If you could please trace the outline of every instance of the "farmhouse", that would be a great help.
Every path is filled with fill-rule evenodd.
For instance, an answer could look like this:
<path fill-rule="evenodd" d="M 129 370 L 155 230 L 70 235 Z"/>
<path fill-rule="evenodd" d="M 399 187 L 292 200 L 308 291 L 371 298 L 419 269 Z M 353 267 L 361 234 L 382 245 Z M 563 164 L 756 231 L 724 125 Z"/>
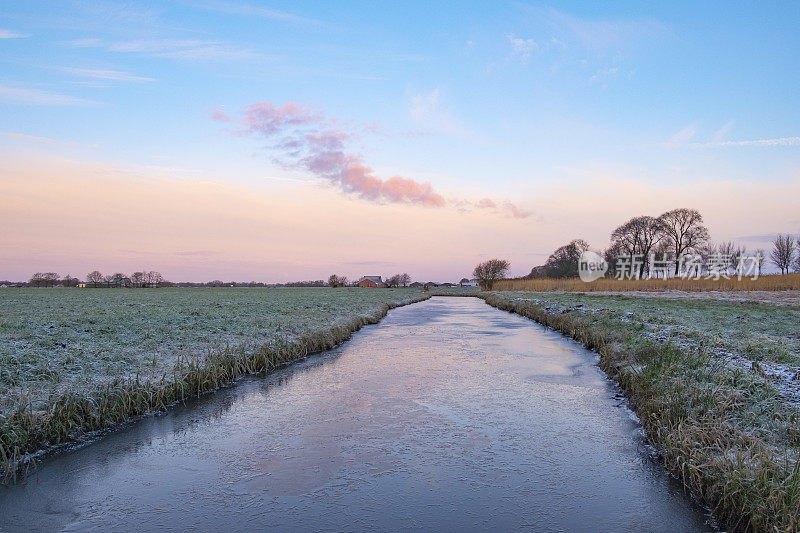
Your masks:
<path fill-rule="evenodd" d="M 363 276 L 358 283 L 358 287 L 383 288 L 389 287 L 386 283 L 382 281 L 381 276 Z"/>

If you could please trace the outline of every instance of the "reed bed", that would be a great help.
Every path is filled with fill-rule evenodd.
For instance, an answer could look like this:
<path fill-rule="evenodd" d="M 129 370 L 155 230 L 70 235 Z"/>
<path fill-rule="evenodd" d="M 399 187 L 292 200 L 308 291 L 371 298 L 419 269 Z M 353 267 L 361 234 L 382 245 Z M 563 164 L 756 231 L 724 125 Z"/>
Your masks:
<path fill-rule="evenodd" d="M 677 476 L 692 495 L 709 507 L 720 524 L 730 531 L 800 531 L 800 413 L 781 399 L 756 362 L 749 369 L 729 365 L 706 346 L 688 348 L 669 341 L 646 336 L 647 324 L 628 313 L 623 314 L 608 308 L 607 302 L 615 297 L 573 296 L 584 303 L 570 307 L 554 306 L 523 293 L 495 292 L 480 294 L 489 305 L 525 316 L 574 338 L 599 354 L 601 368 L 621 386 L 668 471 Z M 737 304 L 742 308 L 767 308 L 762 304 Z M 776 313 L 790 313 L 795 311 L 774 307 Z"/>
<path fill-rule="evenodd" d="M 276 301 L 286 301 L 278 308 L 284 322 L 301 321 L 315 308 L 333 304 L 340 305 L 329 319 L 298 333 L 270 332 L 256 348 L 252 342 L 208 348 L 204 353 L 187 355 L 179 353 L 169 360 L 169 367 L 155 362 L 150 368 L 140 363 L 137 371 L 106 380 L 96 381 L 90 386 L 82 382 L 55 389 L 45 400 L 28 396 L 25 391 L 31 387 L 7 392 L 0 416 L 0 477 L 5 482 L 14 481 L 32 466 L 36 454 L 77 440 L 89 433 L 109 428 L 134 417 L 165 409 L 171 404 L 212 391 L 244 375 L 271 371 L 290 362 L 313 353 L 329 349 L 348 339 L 352 333 L 367 324 L 377 323 L 390 309 L 427 299 L 429 295 L 413 290 L 303 289 L 282 289 L 277 293 L 258 288 L 254 294 L 239 293 L 240 297 L 254 301 L 276 299 L 269 308 L 275 312 Z M 169 294 L 126 291 L 114 293 L 99 289 L 86 295 L 89 299 L 120 298 L 124 302 L 128 292 L 128 298 L 169 298 Z M 219 298 L 237 300 L 236 291 L 217 288 L 214 292 L 192 296 L 195 305 L 203 306 Z M 65 293 L 68 297 L 85 298 L 79 293 Z M 65 310 L 63 301 L 54 308 Z M 42 372 L 34 368 L 33 376 Z M 182 311 L 192 313 L 194 307 Z M 348 302 L 350 307 L 340 307 Z"/>
<path fill-rule="evenodd" d="M 554 291 L 577 292 L 591 292 L 600 291 L 607 292 L 630 291 L 664 291 L 669 290 L 695 292 L 700 291 L 771 291 L 800 290 L 800 273 L 780 275 L 763 275 L 754 280 L 749 278 L 738 280 L 735 276 L 728 279 L 689 279 L 675 278 L 663 279 L 619 280 L 611 278 L 603 278 L 590 282 L 584 282 L 577 278 L 561 279 L 542 278 L 538 279 L 508 279 L 497 282 L 494 289 L 501 291 L 524 291 L 543 292 Z"/>

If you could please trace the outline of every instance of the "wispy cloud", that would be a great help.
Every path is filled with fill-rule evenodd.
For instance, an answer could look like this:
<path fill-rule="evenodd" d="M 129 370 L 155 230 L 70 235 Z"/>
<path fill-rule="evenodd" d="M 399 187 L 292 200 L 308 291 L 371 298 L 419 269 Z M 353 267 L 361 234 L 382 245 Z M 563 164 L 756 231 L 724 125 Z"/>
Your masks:
<path fill-rule="evenodd" d="M 599 70 L 593 75 L 591 77 L 589 81 L 592 82 L 603 82 L 603 81 L 616 76 L 619 74 L 619 67 L 612 67 L 608 68 L 604 68 Z"/>
<path fill-rule="evenodd" d="M 647 18 L 614 19 L 608 20 L 583 18 L 572 15 L 547 7 L 544 11 L 545 17 L 557 28 L 575 37 L 584 47 L 597 51 L 613 48 L 617 49 L 645 39 L 650 39 L 669 33 L 667 27 L 660 22 Z"/>
<path fill-rule="evenodd" d="M 714 133 L 713 140 L 716 142 L 720 142 L 724 140 L 735 121 L 730 120 Z"/>
<path fill-rule="evenodd" d="M 220 60 L 253 58 L 256 54 L 253 50 L 236 47 L 229 44 L 217 41 L 162 39 L 154 40 L 137 40 L 113 43 L 108 47 L 110 51 L 133 53 L 139 53 L 156 57 L 191 60 Z"/>
<path fill-rule="evenodd" d="M 676 147 L 685 145 L 696 135 L 697 123 L 692 123 L 672 135 L 664 144 L 669 147 Z"/>
<path fill-rule="evenodd" d="M 217 254 L 217 252 L 206 250 L 190 250 L 186 251 L 177 251 L 173 253 L 178 256 L 189 257 L 209 257 Z"/>
<path fill-rule="evenodd" d="M 455 200 L 451 202 L 462 211 L 467 213 L 472 209 L 486 210 L 512 218 L 523 219 L 533 216 L 534 212 L 520 207 L 510 201 L 503 201 L 499 202 L 489 198 L 483 198 L 476 201 L 462 200 Z"/>
<path fill-rule="evenodd" d="M 434 131 L 446 134 L 465 136 L 472 135 L 471 131 L 457 119 L 452 110 L 447 104 L 442 90 L 438 87 L 430 91 L 411 94 L 408 107 L 412 120 L 425 127 L 425 131 Z"/>
<path fill-rule="evenodd" d="M 531 38 L 526 39 L 517 37 L 512 34 L 506 36 L 510 43 L 511 44 L 512 54 L 519 58 L 521 61 L 525 62 L 530 58 L 530 54 L 539 50 L 539 45 Z"/>
<path fill-rule="evenodd" d="M 743 140 L 724 140 L 735 121 L 730 120 L 713 134 L 712 141 L 704 142 L 699 141 L 689 142 L 696 137 L 698 123 L 693 123 L 680 130 L 671 136 L 663 145 L 673 148 L 683 146 L 696 148 L 701 147 L 743 147 L 747 146 L 760 147 L 785 147 L 800 146 L 800 137 L 785 137 L 765 139 Z"/>
<path fill-rule="evenodd" d="M 0 85 L 0 101 L 7 103 L 25 105 L 55 105 L 70 106 L 91 105 L 96 103 L 91 101 L 67 95 L 49 92 L 35 89 Z"/>
<path fill-rule="evenodd" d="M 31 35 L 18 33 L 14 31 L 0 28 L 0 39 L 6 39 L 25 38 Z"/>
<path fill-rule="evenodd" d="M 207 1 L 192 4 L 194 7 L 202 9 L 235 15 L 241 15 L 249 17 L 259 17 L 278 21 L 301 24 L 306 24 L 318 26 L 326 25 L 326 23 L 318 20 L 299 16 L 285 12 L 271 9 L 261 6 L 238 2 L 220 1 Z"/>
<path fill-rule="evenodd" d="M 235 46 L 225 42 L 193 39 L 145 39 L 111 42 L 106 42 L 97 38 L 86 38 L 65 42 L 69 46 L 80 48 L 103 48 L 113 52 L 142 54 L 147 56 L 187 60 L 218 60 L 251 59 L 259 55 L 253 50 Z"/>
<path fill-rule="evenodd" d="M 720 147 L 739 146 L 773 147 L 800 146 L 800 137 L 784 137 L 780 138 L 733 141 L 719 141 L 704 143 L 693 143 L 692 146 L 716 146 Z"/>
<path fill-rule="evenodd" d="M 10 139 L 45 144 L 58 144 L 58 141 L 51 138 L 46 137 L 34 136 L 25 134 L 10 132 L 0 132 L 0 136 Z"/>
<path fill-rule="evenodd" d="M 103 46 L 102 41 L 98 38 L 81 38 L 83 39 L 78 39 L 67 41 L 63 44 L 73 47 L 80 48 L 86 48 L 99 47 Z"/>
<path fill-rule="evenodd" d="M 504 210 L 505 210 L 514 218 L 518 218 L 522 219 L 527 218 L 533 215 L 533 211 L 526 210 L 519 207 L 510 201 L 507 201 L 502 204 Z"/>
<path fill-rule="evenodd" d="M 21 133 L 11 132 L 0 132 L 0 137 L 20 141 L 41 144 L 56 145 L 71 146 L 73 147 L 78 146 L 83 146 L 78 143 L 70 141 L 61 141 L 47 137 L 35 136 Z M 85 146 L 92 149 L 99 148 L 96 144 Z"/>
<path fill-rule="evenodd" d="M 71 68 L 66 67 L 58 69 L 64 72 L 80 76 L 96 79 L 116 81 L 131 81 L 135 82 L 140 81 L 156 81 L 152 78 L 134 75 L 126 72 L 114 70 L 91 69 L 77 68 Z"/>
<path fill-rule="evenodd" d="M 232 116 L 227 113 L 224 106 L 220 105 L 219 106 L 215 106 L 208 109 L 208 114 L 211 119 L 218 122 L 230 122 L 234 120 Z"/>

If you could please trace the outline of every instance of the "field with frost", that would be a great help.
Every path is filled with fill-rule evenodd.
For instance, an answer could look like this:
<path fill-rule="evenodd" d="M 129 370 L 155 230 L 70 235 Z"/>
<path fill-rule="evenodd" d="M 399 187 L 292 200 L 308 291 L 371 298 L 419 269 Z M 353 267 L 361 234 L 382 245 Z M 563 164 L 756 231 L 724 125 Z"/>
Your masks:
<path fill-rule="evenodd" d="M 417 289 L 302 288 L 104 289 L 55 288 L 51 289 L 0 289 L 0 475 L 14 475 L 29 453 L 80 437 L 88 431 L 105 428 L 137 415 L 163 408 L 177 400 L 206 392 L 248 373 L 268 371 L 308 353 L 333 347 L 365 324 L 375 323 L 391 308 L 429 297 Z"/>
<path fill-rule="evenodd" d="M 39 407 L 50 395 L 67 389 L 80 390 L 121 377 L 158 374 L 170 370 L 179 356 L 190 358 L 227 347 L 250 351 L 277 339 L 287 340 L 338 324 L 343 324 L 353 317 L 374 316 L 384 304 L 404 302 L 420 293 L 410 289 L 373 290 L 355 289 L 296 288 L 274 289 L 246 288 L 130 290 L 129 289 L 0 289 L 0 389 L 4 407 L 15 404 L 21 394 Z"/>

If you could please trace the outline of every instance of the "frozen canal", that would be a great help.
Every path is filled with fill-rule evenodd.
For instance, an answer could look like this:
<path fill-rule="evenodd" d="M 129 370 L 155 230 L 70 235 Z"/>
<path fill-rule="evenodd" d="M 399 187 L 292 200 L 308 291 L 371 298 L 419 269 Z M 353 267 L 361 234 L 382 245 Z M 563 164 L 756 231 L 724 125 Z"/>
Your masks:
<path fill-rule="evenodd" d="M 434 298 L 426 302 L 393 310 L 379 325 L 367 327 L 339 348 L 263 378 L 252 378 L 163 416 L 147 418 L 85 447 L 42 461 L 27 483 L 0 490 L 0 529 L 10 531 L 53 530 L 140 531 L 158 530 L 243 531 L 270 528 L 295 531 L 386 530 L 687 531 L 708 530 L 704 516 L 650 457 L 636 425 L 595 363 L 595 356 L 575 343 L 524 318 L 499 311 L 474 298 Z"/>

